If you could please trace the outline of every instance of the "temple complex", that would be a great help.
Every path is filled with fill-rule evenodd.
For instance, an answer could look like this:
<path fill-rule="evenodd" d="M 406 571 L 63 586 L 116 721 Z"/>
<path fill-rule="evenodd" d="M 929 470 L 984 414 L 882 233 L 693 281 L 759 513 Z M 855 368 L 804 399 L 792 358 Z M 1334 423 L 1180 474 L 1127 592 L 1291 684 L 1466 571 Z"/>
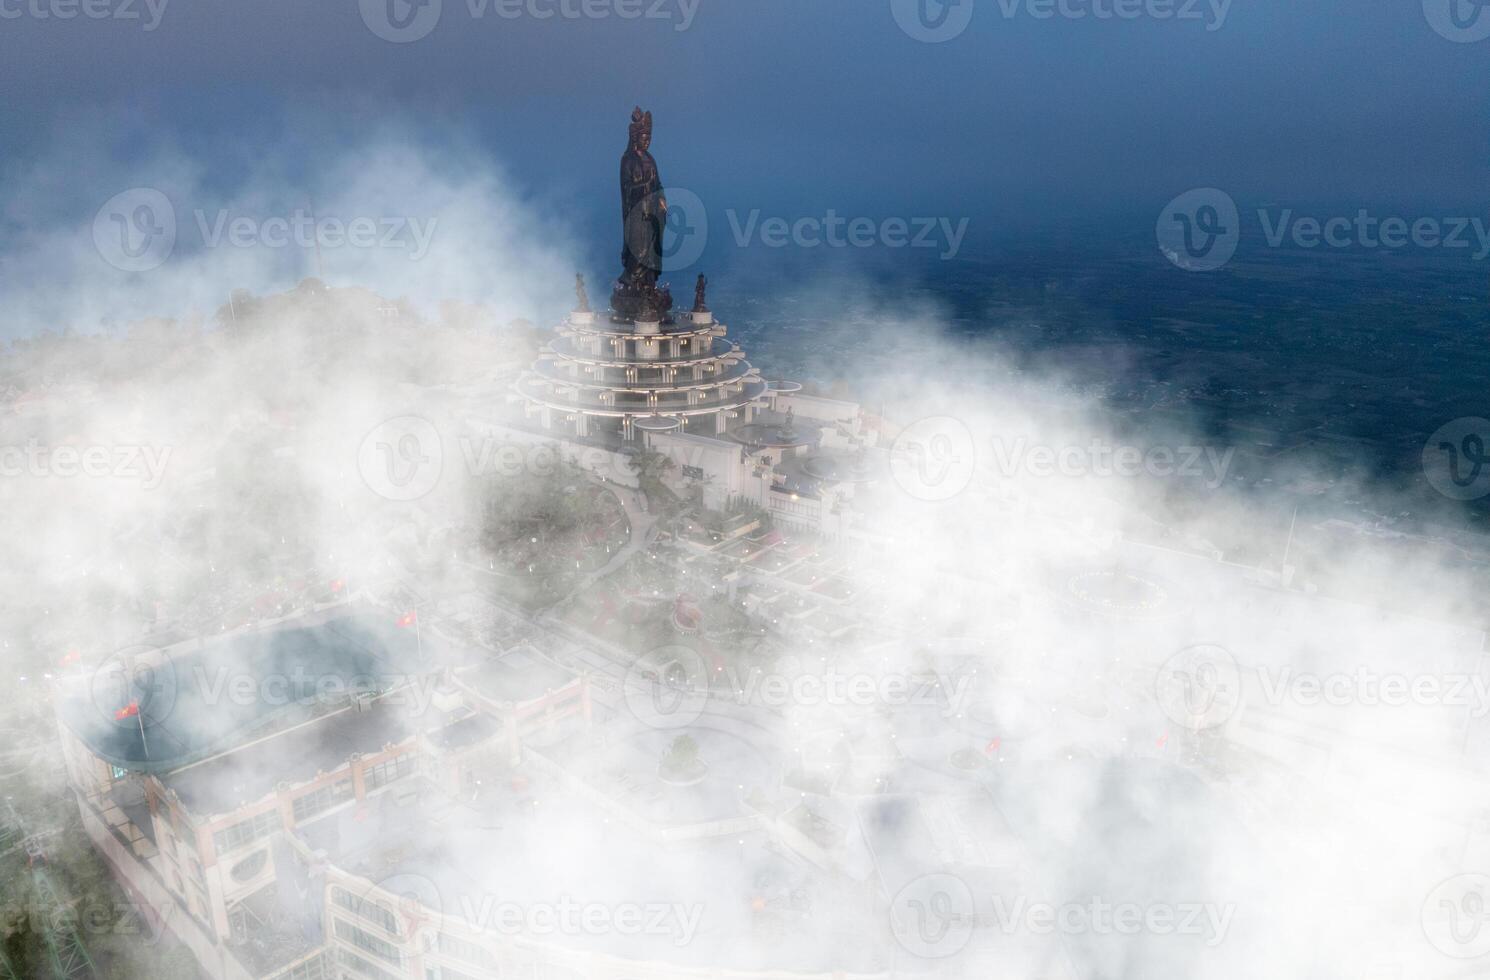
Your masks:
<path fill-rule="evenodd" d="M 866 431 L 858 404 L 806 395 L 797 382 L 764 380 L 707 305 L 707 277 L 698 275 L 692 310 L 675 310 L 669 285 L 661 280 L 668 207 L 657 164 L 651 153 L 652 117 L 638 108 L 632 115 L 629 145 L 621 161 L 622 232 L 621 273 L 615 281 L 609 310 L 592 310 L 582 275 L 576 278 L 576 305 L 533 364 L 516 382 L 514 398 L 522 413 L 515 426 L 500 421 L 492 427 L 529 440 L 535 435 L 574 447 L 603 448 L 623 455 L 652 450 L 673 459 L 681 478 L 702 484 L 705 506 L 721 509 L 744 502 L 769 510 L 774 519 L 793 527 L 841 537 L 848 532 L 846 501 L 885 466 L 873 432 Z"/>

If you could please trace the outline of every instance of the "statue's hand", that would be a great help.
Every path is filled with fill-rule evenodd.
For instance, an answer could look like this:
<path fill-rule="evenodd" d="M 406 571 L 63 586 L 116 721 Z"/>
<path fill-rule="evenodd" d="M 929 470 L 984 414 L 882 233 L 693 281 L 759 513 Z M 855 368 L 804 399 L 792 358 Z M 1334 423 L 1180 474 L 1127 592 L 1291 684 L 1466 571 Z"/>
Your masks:
<path fill-rule="evenodd" d="M 661 214 L 665 216 L 668 210 L 668 204 L 665 196 L 659 195 L 658 202 Z"/>

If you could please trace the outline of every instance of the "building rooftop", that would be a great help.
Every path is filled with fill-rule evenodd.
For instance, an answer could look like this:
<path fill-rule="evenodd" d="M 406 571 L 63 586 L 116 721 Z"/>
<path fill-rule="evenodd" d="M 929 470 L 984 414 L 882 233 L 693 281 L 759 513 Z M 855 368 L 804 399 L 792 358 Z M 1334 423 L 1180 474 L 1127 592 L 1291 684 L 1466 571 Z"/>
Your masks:
<path fill-rule="evenodd" d="M 489 659 L 472 669 L 458 674 L 458 678 L 484 696 L 498 703 L 520 703 L 537 699 L 574 681 L 573 675 L 539 657 L 535 649 L 519 647 L 498 658 Z"/>
<path fill-rule="evenodd" d="M 385 690 L 445 663 L 459 663 L 465 658 L 446 643 L 426 634 L 421 647 L 412 628 L 397 626 L 393 613 L 365 607 L 352 614 L 343 609 L 306 624 L 240 633 L 202 645 L 190 644 L 154 651 L 130 664 L 109 662 L 97 669 L 87 683 L 76 684 L 62 695 L 59 715 L 66 726 L 102 760 L 133 771 L 168 772 L 210 758 L 252 739 L 269 735 L 346 706 L 353 692 Z"/>
<path fill-rule="evenodd" d="M 378 699 L 365 706 L 346 706 L 248 745 L 161 776 L 161 780 L 194 814 L 223 814 L 266 797 L 280 783 L 294 785 L 342 767 L 354 753 L 370 754 L 408 738 L 415 731 L 413 707 L 394 705 Z"/>
<path fill-rule="evenodd" d="M 428 736 L 432 745 L 447 751 L 457 751 L 482 742 L 501 733 L 503 729 L 502 723 L 491 716 L 483 713 L 473 713 L 446 726 Z"/>

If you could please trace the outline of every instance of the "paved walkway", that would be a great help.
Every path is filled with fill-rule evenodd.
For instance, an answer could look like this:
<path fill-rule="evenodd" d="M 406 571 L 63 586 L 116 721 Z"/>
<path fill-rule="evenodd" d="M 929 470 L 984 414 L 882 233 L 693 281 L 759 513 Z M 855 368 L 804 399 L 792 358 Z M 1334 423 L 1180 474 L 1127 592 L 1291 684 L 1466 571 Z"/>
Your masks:
<path fill-rule="evenodd" d="M 658 532 L 658 518 L 643 507 L 643 498 L 640 491 L 607 484 L 606 489 L 613 493 L 621 502 L 629 524 L 629 533 L 626 543 L 602 566 L 582 576 L 564 595 L 536 611 L 533 616 L 535 620 L 548 618 L 550 613 L 565 602 L 622 567 L 643 548 L 651 545 L 656 539 Z"/>
<path fill-rule="evenodd" d="M 641 492 L 624 487 L 608 486 L 609 490 L 616 495 L 621 502 L 629 522 L 630 532 L 626 544 L 616 552 L 606 564 L 581 578 L 571 595 L 586 588 L 620 568 L 643 547 L 648 546 L 656 540 L 658 520 L 656 516 L 644 509 Z"/>

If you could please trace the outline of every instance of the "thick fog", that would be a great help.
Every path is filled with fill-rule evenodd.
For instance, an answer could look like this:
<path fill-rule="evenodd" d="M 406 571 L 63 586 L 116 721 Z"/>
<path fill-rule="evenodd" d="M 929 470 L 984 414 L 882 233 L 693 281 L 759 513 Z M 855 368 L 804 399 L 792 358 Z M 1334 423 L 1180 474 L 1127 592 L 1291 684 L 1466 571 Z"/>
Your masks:
<path fill-rule="evenodd" d="M 474 882 L 441 904 L 481 919 L 481 904 L 539 900 L 657 911 L 655 925 L 623 936 L 600 929 L 556 940 L 654 962 L 823 973 L 987 976 L 992 963 L 1016 977 L 1436 977 L 1474 965 L 1487 828 L 1482 750 L 1490 696 L 1475 582 L 1414 539 L 1315 534 L 1328 515 L 1297 508 L 1311 461 L 1292 455 L 1263 487 L 1231 479 L 1235 450 L 1181 423 L 1116 432 L 1089 392 L 1091 367 L 1035 364 L 947 329 L 936 306 L 889 299 L 839 349 L 787 355 L 728 308 L 714 308 L 759 364 L 790 357 L 836 380 L 879 421 L 878 478 L 853 498 L 884 543 L 855 552 L 845 575 L 869 623 L 846 639 L 803 645 L 768 637 L 772 660 L 791 678 L 825 673 L 936 685 L 923 699 L 882 684 L 860 704 L 814 694 L 730 693 L 726 720 L 698 722 L 701 756 L 784 798 L 781 773 L 894 738 L 894 793 L 799 797 L 843 831 L 845 855 L 876 854 L 882 876 L 854 861 L 812 876 L 811 903 L 779 931 L 751 925 L 752 864 L 726 847 L 639 850 L 570 797 L 542 817 L 462 839 L 431 823 L 429 880 Z M 7 534 L 4 670 L 18 699 L 61 675 L 77 679 L 167 629 L 211 636 L 238 628 L 212 596 L 254 594 L 310 568 L 340 591 L 380 603 L 402 586 L 434 593 L 462 576 L 472 556 L 450 544 L 480 519 L 488 477 L 475 465 L 483 414 L 507 402 L 512 378 L 571 305 L 576 271 L 602 303 L 612 267 L 593 267 L 572 213 L 543 188 L 519 186 L 474 139 L 437 154 L 397 127 L 358 136 L 308 179 L 271 146 L 225 186 L 209 159 L 172 145 L 150 146 L 125 163 L 92 157 L 86 127 L 42 149 L 9 193 L 5 310 L 8 472 L 0 483 Z M 443 463 L 426 496 L 403 502 L 380 492 L 363 447 L 389 418 L 424 418 L 439 434 Z M 924 822 L 971 799 L 1000 817 L 951 854 Z M 804 322 L 832 323 L 841 308 L 811 283 L 788 296 Z M 54 220 L 74 181 L 107 172 L 113 191 L 73 207 L 82 220 Z M 1390 492 L 1358 473 L 1354 493 L 1393 514 Z M 646 729 L 619 699 L 596 725 Z M 1122 374 L 1120 350 L 1100 370 Z"/>

